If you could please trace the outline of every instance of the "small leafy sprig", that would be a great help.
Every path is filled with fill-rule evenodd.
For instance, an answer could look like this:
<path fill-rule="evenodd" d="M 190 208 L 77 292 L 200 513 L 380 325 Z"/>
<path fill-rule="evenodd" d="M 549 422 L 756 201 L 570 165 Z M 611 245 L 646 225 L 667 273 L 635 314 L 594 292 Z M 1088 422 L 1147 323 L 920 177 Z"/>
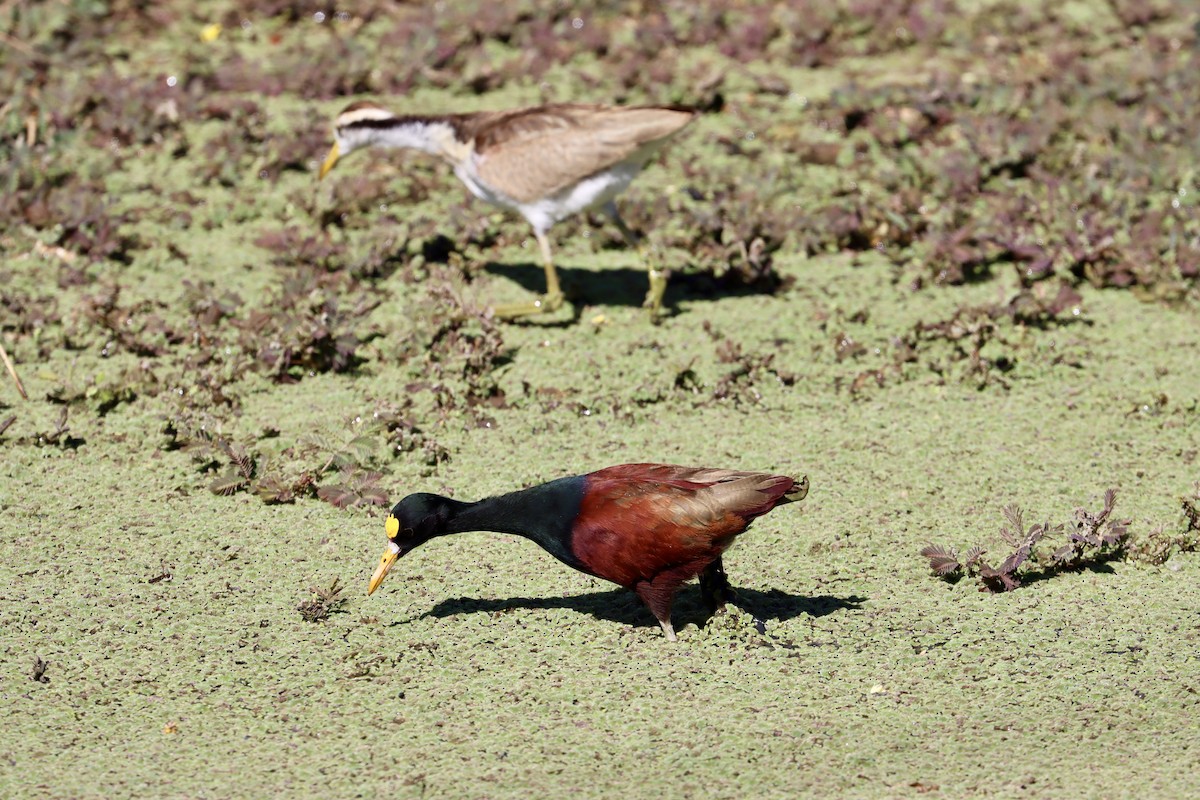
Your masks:
<path fill-rule="evenodd" d="M 980 582 L 980 591 L 995 593 L 1010 591 L 1021 586 L 1023 578 L 1031 574 L 1028 565 L 1033 564 L 1040 568 L 1038 575 L 1046 576 L 1123 556 L 1130 542 L 1129 521 L 1111 519 L 1117 491 L 1110 488 L 1105 494 L 1103 507 L 1097 514 L 1078 507 L 1074 514 L 1075 520 L 1067 541 L 1047 555 L 1035 549 L 1044 539 L 1060 537 L 1068 528 L 1067 524 L 1052 525 L 1048 522 L 1034 524 L 1026 528 L 1024 524 L 1024 512 L 1017 505 L 1008 505 L 1002 510 L 1007 524 L 1000 529 L 1000 536 L 1010 549 L 1007 556 L 996 568 L 984 560 L 985 548 L 977 545 L 970 548 L 961 560 L 953 547 L 932 543 L 921 549 L 920 554 L 926 558 L 934 575 L 954 582 L 967 574 Z"/>
<path fill-rule="evenodd" d="M 310 622 L 318 622 L 326 620 L 331 614 L 340 611 L 347 599 L 341 594 L 345 586 L 341 583 L 340 578 L 335 578 L 328 587 L 314 586 L 309 588 L 311 595 L 310 599 L 300 604 L 297 608 L 304 620 Z"/>
<path fill-rule="evenodd" d="M 1129 535 L 1128 528 L 1129 521 L 1109 520 L 1115 501 L 1116 489 L 1110 489 L 1105 494 L 1104 507 L 1097 515 L 1080 508 L 1075 511 L 1076 522 L 1074 531 L 1069 534 L 1069 541 L 1054 551 L 1050 558 L 1053 563 L 1067 565 L 1078 563 L 1083 560 L 1088 549 L 1098 552 L 1114 551 L 1120 549 Z"/>
<path fill-rule="evenodd" d="M 166 449 L 182 449 L 190 453 L 204 470 L 220 470 L 207 488 L 215 494 L 228 496 L 243 491 L 251 491 L 267 504 L 290 503 L 299 498 L 315 496 L 340 508 L 388 505 L 388 494 L 380 484 L 384 474 L 373 466 L 379 462 L 381 451 L 402 452 L 399 445 L 392 446 L 394 432 L 401 427 L 389 414 L 385 420 L 372 420 L 360 425 L 352 423 L 348 432 L 341 438 L 311 434 L 273 456 L 264 454 L 259 446 L 240 443 L 210 429 L 210 418 L 181 415 L 169 419 L 163 430 L 169 436 Z M 330 477 L 336 477 L 333 483 L 321 483 Z M 265 436 L 277 435 L 278 431 L 269 431 Z"/>

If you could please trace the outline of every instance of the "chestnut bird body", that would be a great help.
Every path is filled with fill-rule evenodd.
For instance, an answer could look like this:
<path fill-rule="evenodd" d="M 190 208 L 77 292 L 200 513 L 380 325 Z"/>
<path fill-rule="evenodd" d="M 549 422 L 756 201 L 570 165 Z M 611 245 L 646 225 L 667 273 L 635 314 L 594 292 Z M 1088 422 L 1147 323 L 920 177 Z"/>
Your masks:
<path fill-rule="evenodd" d="M 528 537 L 569 566 L 633 590 L 651 610 L 669 640 L 676 640 L 671 621 L 671 603 L 681 585 L 699 575 L 703 597 L 713 612 L 725 604 L 732 594 L 722 566 L 722 554 L 753 520 L 781 504 L 802 500 L 808 492 L 808 481 L 773 474 L 655 464 L 623 464 L 471 503 L 426 493 L 412 494 L 397 503 L 387 521 L 388 546 L 368 586 L 373 594 L 398 558 L 431 538 L 463 531 L 494 531 Z"/>

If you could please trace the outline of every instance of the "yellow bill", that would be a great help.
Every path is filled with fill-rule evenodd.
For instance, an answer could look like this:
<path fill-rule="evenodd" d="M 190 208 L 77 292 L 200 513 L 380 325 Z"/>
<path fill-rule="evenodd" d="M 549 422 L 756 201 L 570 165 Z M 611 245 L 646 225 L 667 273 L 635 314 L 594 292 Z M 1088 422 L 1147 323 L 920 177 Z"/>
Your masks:
<path fill-rule="evenodd" d="M 401 553 L 400 547 L 394 541 L 389 541 L 388 546 L 381 558 L 378 566 L 371 578 L 368 589 L 368 595 L 372 594 L 379 586 L 383 581 L 391 567 L 399 557 Z"/>
<path fill-rule="evenodd" d="M 320 168 L 319 175 L 319 179 L 323 179 L 328 172 L 335 166 L 339 159 L 340 155 L 339 145 L 335 141 L 327 157 Z"/>

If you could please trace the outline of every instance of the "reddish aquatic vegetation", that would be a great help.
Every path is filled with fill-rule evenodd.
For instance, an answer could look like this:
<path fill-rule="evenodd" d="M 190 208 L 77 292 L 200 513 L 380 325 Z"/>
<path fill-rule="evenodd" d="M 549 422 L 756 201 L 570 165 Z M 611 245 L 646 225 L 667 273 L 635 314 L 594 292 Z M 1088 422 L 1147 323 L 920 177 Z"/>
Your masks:
<path fill-rule="evenodd" d="M 53 349 L 62 345 L 61 328 L 62 316 L 59 310 L 59 299 L 54 295 L 34 295 L 25 291 L 12 288 L 12 272 L 0 272 L 0 280 L 7 288 L 0 296 L 0 330 L 8 334 L 18 341 L 37 340 L 37 358 L 45 359 Z"/>
<path fill-rule="evenodd" d="M 310 599 L 300 604 L 297 608 L 304 620 L 308 622 L 319 622 L 327 620 L 330 614 L 341 612 L 347 599 L 342 593 L 344 587 L 339 578 L 335 578 L 328 587 L 320 586 L 308 587 L 311 594 Z"/>
<path fill-rule="evenodd" d="M 332 272 L 336 271 L 342 266 L 345 255 L 345 245 L 334 242 L 329 235 L 319 232 L 311 232 L 294 225 L 280 229 L 265 231 L 253 240 L 254 245 L 274 253 L 274 263 L 281 266 L 291 266 L 317 268 Z"/>
<path fill-rule="evenodd" d="M 39 161 L 25 149 L 19 149 L 5 171 L 0 173 L 11 188 L 7 194 L 0 192 L 0 218 L 26 224 L 37 230 L 54 232 L 50 244 L 60 247 L 68 261 L 80 256 L 89 261 L 113 261 L 123 264 L 131 263 L 136 252 L 146 246 L 142 238 L 127 229 L 135 216 L 131 211 L 116 211 L 114 199 L 108 195 L 101 181 L 55 167 L 42 171 Z"/>
<path fill-rule="evenodd" d="M 378 485 L 383 476 L 380 472 L 365 472 L 354 470 L 343 470 L 338 483 L 318 487 L 316 491 L 319 498 L 339 508 L 356 507 L 366 505 L 386 506 L 388 502 L 387 491 Z"/>
<path fill-rule="evenodd" d="M 212 281 L 204 280 L 197 281 L 183 280 L 182 284 L 184 291 L 182 302 L 188 309 L 193 321 L 193 328 L 198 336 L 202 336 L 223 320 L 231 318 L 243 307 L 244 302 L 240 296 L 230 290 L 220 291 Z"/>
<path fill-rule="evenodd" d="M 524 236 L 461 201 L 444 210 L 418 207 L 440 190 L 444 174 L 401 167 L 344 174 L 321 194 L 293 182 L 317 160 L 328 141 L 327 108 L 277 96 L 325 100 L 351 93 L 380 97 L 440 86 L 465 95 L 542 81 L 546 99 L 685 102 L 710 110 L 689 150 L 665 157 L 673 191 L 641 193 L 627 214 L 694 297 L 787 290 L 772 262 L 795 252 L 877 251 L 895 265 L 895 282 L 916 288 L 987 280 L 1013 269 L 1022 286 L 1006 301 L 958 309 L 873 344 L 853 320 L 825 332 L 850 394 L 926 375 L 990 388 L 1009 386 L 1035 349 L 1030 333 L 1082 320 L 1080 282 L 1170 300 L 1195 296 L 1200 275 L 1200 233 L 1187 167 L 1194 162 L 1196 39 L 1182 2 L 1115 3 L 1092 31 L 1055 12 L 1008 2 L 968 11 L 953 3 L 752 3 L 648 7 L 633 26 L 621 10 L 446 4 L 441 8 L 366 3 L 338 13 L 289 0 L 221 11 L 219 39 L 181 41 L 176 73 L 144 72 L 135 43 L 164 27 L 198 22 L 178 7 L 125 4 L 14 18 L 0 79 L 17 88 L 0 125 L 13 157 L 0 167 L 0 215 L 16 232 L 5 252 L 32 252 L 29 230 L 77 260 L 55 262 L 61 296 L 6 292 L 0 302 L 0 329 L 43 358 L 60 345 L 137 354 L 146 365 L 102 381 L 66 380 L 50 392 L 77 413 L 112 413 L 173 387 L 180 413 L 236 414 L 252 373 L 291 383 L 321 372 L 350 373 L 382 355 L 409 368 L 421 412 L 405 407 L 377 438 L 428 469 L 450 457 L 430 433 L 438 425 L 503 425 L 507 403 L 498 373 L 512 356 L 501 326 L 462 297 L 491 249 Z M 596 389 L 530 387 L 530 403 L 627 418 L 641 406 L 663 403 L 759 403 L 767 386 L 793 382 L 770 345 L 750 345 L 710 330 L 714 347 L 658 384 Z M 179 303 L 129 302 L 135 287 L 120 269 L 147 255 L 202 268 L 200 247 L 174 237 L 197 219 L 209 228 L 245 223 L 279 276 L 255 305 L 203 282 L 183 286 Z M 776 64 L 840 67 L 845 58 L 906 51 L 923 56 L 921 74 L 862 81 L 850 70 L 830 99 L 812 98 Z M 269 471 L 240 485 L 283 503 L 338 481 Z M 128 176 L 143 158 L 157 168 L 180 160 L 199 186 L 173 192 L 155 178 L 131 188 Z M 368 318 L 379 302 L 411 304 L 402 337 L 383 340 Z M 288 213 L 259 212 L 250 200 L 278 182 Z M 124 202 L 113 188 L 158 195 L 162 203 Z M 555 65 L 568 66 L 579 84 L 564 84 Z M 617 241 L 607 230 L 592 240 L 600 248 Z M 240 207 L 228 216 L 211 211 L 225 201 Z"/>
<path fill-rule="evenodd" d="M 707 321 L 703 326 L 705 331 L 716 344 L 716 354 L 718 362 L 732 366 L 731 370 L 722 375 L 713 388 L 711 396 L 714 401 L 730 400 L 736 404 L 760 402 L 762 397 L 758 384 L 770 378 L 782 386 L 792 386 L 796 380 L 795 375 L 774 366 L 775 352 L 751 352 L 744 349 L 742 345 L 722 335 Z"/>
<path fill-rule="evenodd" d="M 873 384 L 878 388 L 912 377 L 911 365 L 920 365 L 943 381 L 958 380 L 974 384 L 981 388 L 994 385 L 1009 389 L 1010 382 L 1006 375 L 1014 369 L 1029 346 L 1024 332 L 1033 329 L 1051 329 L 1071 324 L 1091 324 L 1082 311 L 1082 297 L 1070 283 L 1044 283 L 1020 288 L 1008 301 L 975 306 L 961 306 L 941 320 L 916 323 L 911 329 L 891 338 L 888 362 L 882 366 L 858 372 L 848 383 L 841 376 L 835 380 L 838 386 L 845 386 L 852 396 L 858 396 Z M 833 340 L 834 353 L 838 361 L 859 359 L 869 351 L 843 330 Z M 1057 363 L 1078 366 L 1067 359 Z"/>
<path fill-rule="evenodd" d="M 211 475 L 207 488 L 215 494 L 227 495 L 249 490 L 267 504 L 289 503 L 312 496 L 340 507 L 385 506 L 389 498 L 380 483 L 391 461 L 412 456 L 431 469 L 449 460 L 449 452 L 414 422 L 410 410 L 413 401 L 406 399 L 404 406 L 383 401 L 372 412 L 350 420 L 342 430 L 292 434 L 293 442 L 274 441 L 282 438 L 282 432 L 273 428 L 264 429 L 255 441 L 236 441 L 223 434 L 219 409 L 199 410 L 185 406 L 164 420 L 161 449 L 188 452 L 202 472 Z"/>
<path fill-rule="evenodd" d="M 1073 523 L 1052 526 L 1047 522 L 1024 527 L 1022 510 L 1013 504 L 1004 508 L 1004 515 L 1007 525 L 1000 530 L 1000 537 L 1009 548 L 1009 555 L 995 568 L 982 558 L 988 551 L 982 546 L 971 547 L 961 561 L 954 548 L 930 543 L 919 552 L 928 559 L 934 575 L 953 581 L 969 575 L 980 581 L 980 591 L 1004 592 L 1019 588 L 1024 580 L 1047 578 L 1064 571 L 1098 567 L 1109 561 L 1124 557 L 1135 541 L 1129 530 L 1130 521 L 1111 518 L 1117 493 L 1114 488 L 1105 492 L 1103 508 L 1094 513 L 1080 507 L 1075 510 Z M 1047 540 L 1065 537 L 1066 541 L 1051 551 L 1037 551 L 1037 546 Z"/>
<path fill-rule="evenodd" d="M 499 391 L 493 370 L 509 358 L 509 351 L 505 345 L 498 326 L 486 309 L 465 303 L 461 292 L 446 272 L 430 278 L 425 284 L 430 298 L 416 311 L 419 324 L 414 338 L 403 346 L 405 355 L 421 365 L 423 374 L 432 379 L 435 385 L 447 386 L 446 381 L 465 385 L 465 392 L 460 402 L 452 391 L 443 395 L 439 405 L 446 409 L 467 406 L 472 402 L 497 396 Z"/>
<path fill-rule="evenodd" d="M 18 437 L 12 440 L 11 444 L 41 447 L 55 447 L 70 450 L 74 450 L 87 443 L 84 438 L 73 435 L 68 421 L 69 409 L 68 405 L 63 405 L 55 422 L 51 428 L 40 432 Z M 11 421 L 6 421 L 4 427 L 11 425 Z"/>
<path fill-rule="evenodd" d="M 160 356 L 168 352 L 169 348 L 184 341 L 184 335 L 167 322 L 162 315 L 166 310 L 167 304 L 147 299 L 124 305 L 120 302 L 122 286 L 114 283 L 101 286 L 97 292 L 85 295 L 75 310 L 76 322 L 68 331 L 68 337 L 74 346 L 80 346 L 82 337 L 97 331 L 103 338 L 101 354 L 106 356 L 119 349 L 141 356 Z"/>

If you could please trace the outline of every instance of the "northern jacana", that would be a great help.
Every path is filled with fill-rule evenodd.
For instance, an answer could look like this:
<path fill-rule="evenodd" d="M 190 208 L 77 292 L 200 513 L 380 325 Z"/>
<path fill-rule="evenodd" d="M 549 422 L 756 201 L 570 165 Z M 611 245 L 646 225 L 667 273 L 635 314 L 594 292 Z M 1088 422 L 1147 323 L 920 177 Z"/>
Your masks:
<path fill-rule="evenodd" d="M 546 293 L 534 302 L 496 307 L 494 314 L 502 319 L 555 311 L 564 301 L 547 236 L 550 227 L 565 218 L 589 208 L 600 207 L 610 216 L 629 245 L 636 248 L 637 240 L 616 211 L 615 198 L 669 139 L 695 118 L 692 109 L 654 106 L 626 107 L 574 104 L 555 104 L 507 111 L 436 115 L 399 115 L 371 102 L 356 102 L 340 113 L 334 121 L 335 142 L 319 173 L 322 179 L 342 156 L 362 147 L 411 148 L 437 155 L 451 164 L 457 176 L 477 198 L 520 213 L 532 226 L 541 250 L 546 278 Z M 660 313 L 667 280 L 665 272 L 655 266 L 645 251 L 650 286 L 645 301 L 653 319 Z"/>
<path fill-rule="evenodd" d="M 781 504 L 803 500 L 809 489 L 808 481 L 773 474 L 643 463 L 614 466 L 587 474 L 562 478 L 540 485 L 472 503 L 428 493 L 411 494 L 396 504 L 386 521 L 387 547 L 368 586 L 368 595 L 377 589 L 397 559 L 433 537 L 476 530 L 516 534 L 532 540 L 558 559 L 576 569 L 633 590 L 650 609 L 670 641 L 677 639 L 671 622 L 672 600 L 682 584 L 699 575 L 703 599 L 714 613 L 733 595 L 723 569 L 722 554 L 754 519 Z"/>

